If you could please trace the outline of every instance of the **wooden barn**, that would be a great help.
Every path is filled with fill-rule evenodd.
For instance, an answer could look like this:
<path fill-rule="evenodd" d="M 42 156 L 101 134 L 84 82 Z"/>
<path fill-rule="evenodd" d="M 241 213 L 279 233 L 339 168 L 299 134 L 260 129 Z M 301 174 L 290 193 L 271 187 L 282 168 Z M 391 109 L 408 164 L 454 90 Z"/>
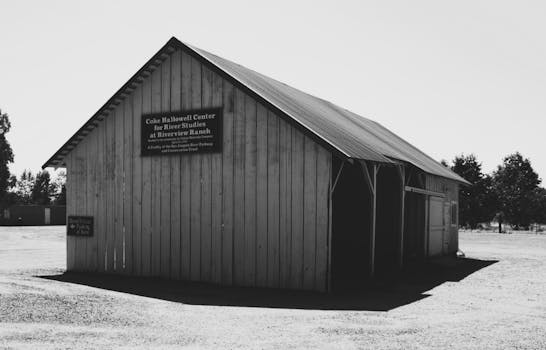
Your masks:
<path fill-rule="evenodd" d="M 67 270 L 86 271 L 207 282 L 225 285 L 268 287 L 328 291 L 361 286 L 371 277 L 389 273 L 409 261 L 455 253 L 458 248 L 457 213 L 458 187 L 466 181 L 379 124 L 215 55 L 172 38 L 124 85 L 45 163 L 43 167 L 67 167 Z"/>

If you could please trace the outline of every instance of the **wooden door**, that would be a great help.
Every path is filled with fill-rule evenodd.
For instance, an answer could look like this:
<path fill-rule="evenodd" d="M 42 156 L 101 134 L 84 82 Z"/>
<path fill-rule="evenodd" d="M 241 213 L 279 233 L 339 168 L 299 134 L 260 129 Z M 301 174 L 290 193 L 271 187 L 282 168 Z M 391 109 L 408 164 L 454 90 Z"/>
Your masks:
<path fill-rule="evenodd" d="M 443 252 L 442 250 L 443 255 L 447 255 L 449 251 L 451 238 L 450 230 L 451 218 L 451 206 L 450 202 L 446 201 L 445 200 L 443 210 L 444 208 L 443 219 L 444 223 L 443 240 Z"/>
<path fill-rule="evenodd" d="M 428 227 L 428 256 L 439 256 L 443 253 L 444 237 L 444 212 L 443 199 L 440 197 L 429 196 Z"/>
<path fill-rule="evenodd" d="M 44 223 L 45 225 L 49 225 L 51 222 L 51 209 L 49 208 L 45 208 L 44 211 Z"/>

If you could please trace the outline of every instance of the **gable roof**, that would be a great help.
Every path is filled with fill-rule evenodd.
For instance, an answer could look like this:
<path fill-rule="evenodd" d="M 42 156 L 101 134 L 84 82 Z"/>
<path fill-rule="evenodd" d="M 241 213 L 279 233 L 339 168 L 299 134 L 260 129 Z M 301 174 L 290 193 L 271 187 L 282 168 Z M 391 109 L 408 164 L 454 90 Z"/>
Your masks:
<path fill-rule="evenodd" d="M 319 142 L 336 153 L 348 158 L 360 159 L 383 163 L 392 163 L 398 161 L 407 162 L 428 173 L 464 183 L 468 182 L 421 151 L 376 122 L 353 113 L 332 103 L 308 94 L 266 76 L 193 46 L 184 43 L 173 37 L 123 86 L 107 102 L 104 106 L 100 109 L 44 164 L 43 168 L 50 166 L 57 167 L 64 165 L 64 158 L 77 144 L 82 139 L 129 93 L 174 50 L 181 49 L 201 61 L 207 62 L 215 71 L 252 95 L 297 126 L 311 134 Z"/>

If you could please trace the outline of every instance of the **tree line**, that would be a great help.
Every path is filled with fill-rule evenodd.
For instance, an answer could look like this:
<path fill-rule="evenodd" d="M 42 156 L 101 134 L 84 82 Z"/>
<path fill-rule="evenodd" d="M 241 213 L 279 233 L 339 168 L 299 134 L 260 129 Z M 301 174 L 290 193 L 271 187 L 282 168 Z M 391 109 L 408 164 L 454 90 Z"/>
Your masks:
<path fill-rule="evenodd" d="M 504 157 L 502 164 L 498 165 L 496 170 L 489 174 L 484 174 L 482 170 L 482 163 L 478 161 L 474 154 L 456 156 L 450 165 L 442 160 L 443 164 L 471 183 L 470 186 L 461 185 L 459 195 L 459 225 L 475 230 L 480 223 L 497 221 L 499 225 L 499 233 L 503 223 L 509 223 L 516 229 L 528 229 L 532 223 L 546 223 L 546 189 L 540 186 L 541 180 L 532 167 L 529 159 L 517 152 Z"/>
<path fill-rule="evenodd" d="M 473 154 L 467 155 L 463 154 L 454 158 L 450 166 L 445 160 L 441 162 L 472 184 L 469 186 L 461 185 L 459 196 L 459 225 L 475 229 L 481 223 L 495 220 L 499 222 L 499 227 L 504 222 L 508 222 L 517 229 L 521 228 L 526 229 L 533 223 L 546 223 L 546 189 L 540 186 L 541 180 L 538 175 L 533 169 L 529 160 L 517 152 L 504 158 L 502 164 L 490 174 L 483 174 L 482 165 Z M 35 175 L 29 170 L 25 170 L 18 178 L 10 173 L 8 165 L 14 161 L 13 151 L 5 136 L 10 131 L 11 127 L 9 116 L 0 110 L 0 205 L 27 204 L 54 204 L 65 205 L 66 201 L 65 174 L 61 173 L 56 181 L 52 181 L 50 175 L 47 171 L 40 171 Z"/>
<path fill-rule="evenodd" d="M 65 183 L 66 177 L 64 173 L 59 174 L 56 181 L 52 181 L 49 173 L 46 170 L 38 172 L 35 176 L 30 170 L 25 170 L 18 178 L 9 172 L 9 164 L 14 162 L 14 155 L 11 146 L 6 138 L 6 134 L 10 131 L 11 125 L 8 114 L 4 113 L 0 110 L 0 205 L 5 206 L 20 204 L 24 205 L 33 204 L 45 205 L 50 204 L 66 205 L 66 192 Z"/>
<path fill-rule="evenodd" d="M 66 174 L 62 171 L 53 182 L 50 175 L 47 170 L 40 171 L 35 175 L 29 170 L 24 170 L 18 179 L 15 175 L 11 175 L 8 184 L 7 190 L 3 197 L 2 202 L 3 205 L 48 205 L 52 204 L 57 205 L 66 205 L 66 189 L 65 185 L 66 179 Z"/>

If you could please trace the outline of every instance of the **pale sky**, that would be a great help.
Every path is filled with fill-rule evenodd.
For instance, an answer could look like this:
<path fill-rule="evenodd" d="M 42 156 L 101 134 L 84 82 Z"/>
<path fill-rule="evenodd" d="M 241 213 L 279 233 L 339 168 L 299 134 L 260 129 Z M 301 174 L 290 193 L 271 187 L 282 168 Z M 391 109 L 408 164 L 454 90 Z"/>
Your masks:
<path fill-rule="evenodd" d="M 546 180 L 546 1 L 417 0 L 409 1 L 235 1 L 26 1 L 0 0 L 0 109 L 10 115 L 13 130 L 7 135 L 16 156 L 10 170 L 19 175 L 25 167 L 35 171 L 89 118 L 172 36 L 231 60 L 379 122 L 436 159 L 451 159 L 459 153 L 475 153 L 487 172 L 493 171 L 505 155 L 517 151 L 531 159 L 533 167 Z"/>

